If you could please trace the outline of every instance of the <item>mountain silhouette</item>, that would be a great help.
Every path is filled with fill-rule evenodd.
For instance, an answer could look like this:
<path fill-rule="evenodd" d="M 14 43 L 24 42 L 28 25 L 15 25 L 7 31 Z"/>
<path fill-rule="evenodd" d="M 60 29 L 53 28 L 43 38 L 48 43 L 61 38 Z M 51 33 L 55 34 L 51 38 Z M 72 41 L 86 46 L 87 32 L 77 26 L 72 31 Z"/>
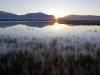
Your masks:
<path fill-rule="evenodd" d="M 49 15 L 41 12 L 35 13 L 30 13 L 23 15 L 18 15 L 11 13 L 3 11 L 0 11 L 0 20 L 4 19 L 2 20 L 7 19 L 9 20 L 10 19 L 14 20 L 13 19 L 21 20 L 19 19 L 24 20 L 44 20 L 48 21 L 49 20 L 50 21 L 55 20 L 55 19 L 53 15 Z M 100 21 L 100 16 L 88 15 L 70 15 L 63 17 L 57 19 L 66 20 L 73 20 L 86 21 Z"/>
<path fill-rule="evenodd" d="M 18 15 L 14 14 L 8 12 L 0 11 L 0 19 L 18 19 L 19 18 Z"/>
<path fill-rule="evenodd" d="M 38 20 L 54 20 L 54 16 L 52 15 L 48 15 L 40 12 L 36 13 L 30 13 L 23 15 L 19 15 L 13 14 L 8 12 L 0 11 L 0 19 L 25 19 L 23 20 L 27 19 Z"/>
<path fill-rule="evenodd" d="M 68 20 L 73 20 L 86 21 L 100 21 L 100 16 L 88 15 L 70 15 L 66 16 L 59 19 Z"/>
<path fill-rule="evenodd" d="M 52 15 L 48 15 L 40 12 L 38 13 L 29 13 L 25 15 L 21 15 L 20 18 L 24 19 L 22 18 L 26 19 L 30 19 L 43 20 L 41 19 L 46 20 L 50 20 L 54 19 L 54 16 Z"/>

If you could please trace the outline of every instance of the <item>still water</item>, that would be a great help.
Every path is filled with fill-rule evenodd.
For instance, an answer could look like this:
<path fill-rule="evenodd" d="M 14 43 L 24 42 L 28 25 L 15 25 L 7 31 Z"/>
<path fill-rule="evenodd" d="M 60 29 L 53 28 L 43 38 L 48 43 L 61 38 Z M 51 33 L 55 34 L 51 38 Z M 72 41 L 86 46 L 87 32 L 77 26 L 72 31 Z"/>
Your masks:
<path fill-rule="evenodd" d="M 76 37 L 80 37 L 81 39 L 85 39 L 83 38 L 90 40 L 91 38 L 93 42 L 94 40 L 92 39 L 95 39 L 95 41 L 100 39 L 100 26 L 94 25 L 74 25 L 62 24 L 54 23 L 50 22 L 52 23 L 44 22 L 0 22 L 0 34 L 9 35 L 19 37 L 25 37 L 23 36 L 27 37 L 31 37 L 35 36 L 34 37 L 42 38 L 46 38 L 61 37 L 73 37 L 73 39 Z"/>

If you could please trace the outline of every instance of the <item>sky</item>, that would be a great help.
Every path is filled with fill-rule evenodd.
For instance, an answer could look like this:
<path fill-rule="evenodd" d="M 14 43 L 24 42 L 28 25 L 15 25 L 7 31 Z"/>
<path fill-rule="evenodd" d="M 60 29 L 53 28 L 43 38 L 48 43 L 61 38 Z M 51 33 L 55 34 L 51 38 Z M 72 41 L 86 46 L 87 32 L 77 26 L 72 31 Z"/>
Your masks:
<path fill-rule="evenodd" d="M 42 12 L 48 14 L 53 15 L 57 17 L 62 17 L 66 15 L 74 14 L 79 15 L 100 15 L 100 0 L 0 0 L 0 11 L 5 11 L 13 13 L 20 15 L 28 13 Z"/>

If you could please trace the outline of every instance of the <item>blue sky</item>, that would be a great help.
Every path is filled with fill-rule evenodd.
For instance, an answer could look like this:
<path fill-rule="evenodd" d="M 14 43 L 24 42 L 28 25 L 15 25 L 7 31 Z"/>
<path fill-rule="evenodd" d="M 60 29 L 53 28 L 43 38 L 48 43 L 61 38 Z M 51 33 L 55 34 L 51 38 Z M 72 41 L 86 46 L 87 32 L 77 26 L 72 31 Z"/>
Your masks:
<path fill-rule="evenodd" d="M 31 12 L 42 12 L 48 14 L 59 16 L 62 16 L 71 14 L 86 15 L 100 15 L 100 0 L 0 0 L 0 11 L 6 11 L 18 14 L 23 14 Z"/>

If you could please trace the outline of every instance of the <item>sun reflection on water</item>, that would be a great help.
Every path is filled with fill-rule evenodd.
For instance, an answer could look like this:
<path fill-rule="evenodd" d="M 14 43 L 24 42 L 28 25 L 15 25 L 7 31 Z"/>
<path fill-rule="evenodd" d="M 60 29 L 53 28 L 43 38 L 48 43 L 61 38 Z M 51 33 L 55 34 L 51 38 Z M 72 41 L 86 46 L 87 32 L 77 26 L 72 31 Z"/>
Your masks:
<path fill-rule="evenodd" d="M 56 22 L 52 27 L 53 30 L 56 31 L 63 31 L 63 30 L 68 28 L 69 26 L 61 24 L 60 24 Z"/>
<path fill-rule="evenodd" d="M 54 25 L 52 25 L 46 26 L 42 28 L 45 32 L 50 33 L 50 35 L 53 35 L 55 37 L 64 36 L 62 35 L 67 33 L 65 32 L 70 29 L 70 26 L 64 24 L 60 24 L 56 22 Z"/>

